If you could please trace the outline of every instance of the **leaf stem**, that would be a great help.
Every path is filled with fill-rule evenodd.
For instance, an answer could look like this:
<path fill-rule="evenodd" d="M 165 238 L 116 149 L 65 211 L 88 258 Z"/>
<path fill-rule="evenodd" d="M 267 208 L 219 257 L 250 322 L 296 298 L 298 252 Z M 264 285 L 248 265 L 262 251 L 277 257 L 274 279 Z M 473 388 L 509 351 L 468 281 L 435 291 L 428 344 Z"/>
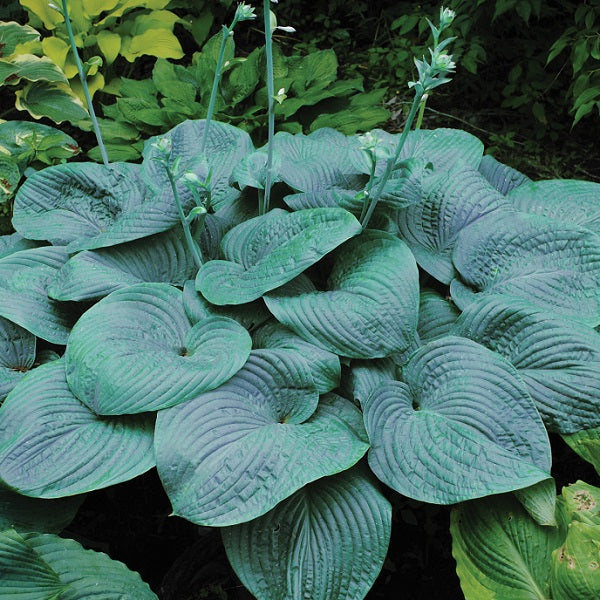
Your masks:
<path fill-rule="evenodd" d="M 176 187 L 176 184 L 173 175 L 168 164 L 164 164 L 178 210 L 187 245 L 191 253 L 195 263 L 199 270 L 203 263 L 200 247 L 199 247 L 193 238 L 191 232 L 189 222 L 186 218 Z"/>
<path fill-rule="evenodd" d="M 92 101 L 87 82 L 87 77 L 85 73 L 81 59 L 78 52 L 67 7 L 67 0 L 61 0 L 62 7 L 62 11 L 76 65 L 90 115 L 104 165 L 109 166 L 109 161 L 93 106 Z"/>
<path fill-rule="evenodd" d="M 405 143 L 420 105 L 424 92 L 416 92 L 403 130 L 399 140 L 394 154 L 387 162 L 385 171 L 381 178 L 375 191 L 371 196 L 371 201 L 369 207 L 362 223 L 363 229 L 366 229 L 369 221 L 375 209 L 377 203 L 399 157 L 401 151 Z"/>
<path fill-rule="evenodd" d="M 265 35 L 266 68 L 267 88 L 268 112 L 268 133 L 265 190 L 262 206 L 259 206 L 259 214 L 265 214 L 269 209 L 270 198 L 272 182 L 273 142 L 275 125 L 274 104 L 274 82 L 273 59 L 272 36 L 270 10 L 270 0 L 264 0 L 263 4 Z"/>

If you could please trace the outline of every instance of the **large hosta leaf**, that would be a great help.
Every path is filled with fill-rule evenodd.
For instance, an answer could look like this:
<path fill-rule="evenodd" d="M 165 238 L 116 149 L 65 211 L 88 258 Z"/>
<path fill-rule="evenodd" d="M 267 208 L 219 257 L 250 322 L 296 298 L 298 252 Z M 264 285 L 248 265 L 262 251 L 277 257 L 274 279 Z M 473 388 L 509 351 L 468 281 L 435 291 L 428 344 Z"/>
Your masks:
<path fill-rule="evenodd" d="M 201 153 L 201 145 L 204 135 L 206 120 L 188 120 L 178 125 L 163 135 L 151 138 L 145 144 L 143 155 L 143 177 L 151 191 L 158 195 L 166 193 L 168 197 L 172 198 L 171 186 L 164 166 L 157 159 L 161 154 L 154 144 L 160 138 L 169 139 L 171 146 L 171 154 L 169 161 L 171 165 L 177 160 L 180 174 L 189 170 L 204 181 L 209 180 L 211 206 L 216 210 L 236 199 L 240 192 L 229 184 L 235 167 L 242 159 L 253 150 L 253 144 L 248 133 L 229 124 L 212 121 L 207 138 L 205 152 Z M 186 211 L 195 206 L 192 194 L 182 180 L 177 180 L 177 191 Z M 173 205 L 175 219 L 179 218 Z"/>
<path fill-rule="evenodd" d="M 366 595 L 382 567 L 387 551 L 391 528 L 391 506 L 377 488 L 366 469 L 356 467 L 348 471 L 310 483 L 263 516 L 246 523 L 222 529 L 222 535 L 229 560 L 243 583 L 256 597 L 283 600 L 290 598 L 310 598 L 314 600 L 361 600 Z"/>
<path fill-rule="evenodd" d="M 518 187 L 531 181 L 530 178 L 515 169 L 497 161 L 492 155 L 485 155 L 481 160 L 478 169 L 491 184 L 501 193 L 505 195 Z"/>
<path fill-rule="evenodd" d="M 378 358 L 404 351 L 414 343 L 419 299 L 418 288 L 418 271 L 413 255 L 403 242 L 391 235 L 380 231 L 368 230 L 359 236 L 347 242 L 335 252 L 334 265 L 327 281 L 327 291 L 318 291 L 308 278 L 301 276 L 264 297 L 267 306 L 277 319 L 308 341 L 340 355 L 358 358 Z"/>
<path fill-rule="evenodd" d="M 181 227 L 177 227 L 169 231 L 109 248 L 81 252 L 72 257 L 58 272 L 48 289 L 49 296 L 57 300 L 73 301 L 102 298 L 111 292 L 137 283 L 148 282 L 163 282 L 181 286 L 196 273 L 197 267 L 187 247 Z"/>
<path fill-rule="evenodd" d="M 33 334 L 12 322 L 0 317 L 0 403 L 22 378 L 28 370 L 32 368 L 35 359 L 36 339 Z"/>
<path fill-rule="evenodd" d="M 15 598 L 26 600 L 56 599 L 67 600 L 87 600 L 95 597 L 110 600 L 129 598 L 140 600 L 157 600 L 157 597 L 135 572 L 130 571 L 124 564 L 109 558 L 106 554 L 85 549 L 77 542 L 51 534 L 29 533 L 18 534 L 14 529 L 0 533 L 0 584 L 3 593 L 11 594 Z"/>
<path fill-rule="evenodd" d="M 23 494 L 39 498 L 55 498 L 87 492 L 131 479 L 154 467 L 153 444 L 153 415 L 104 418 L 99 417 L 77 399 L 67 385 L 63 359 L 39 367 L 15 387 L 0 408 L 0 479 L 13 489 Z"/>
<path fill-rule="evenodd" d="M 352 403 L 334 394 L 325 395 L 318 402 L 318 394 L 306 363 L 295 362 L 290 352 L 273 350 L 254 350 L 242 370 L 219 388 L 201 395 L 191 401 L 158 413 L 155 442 L 158 471 L 176 514 L 198 524 L 219 526 L 237 524 L 260 516 L 309 482 L 347 469 L 358 461 L 368 449 L 360 413 Z"/>
<path fill-rule="evenodd" d="M 209 317 L 192 326 L 184 310 L 181 291 L 167 284 L 155 283 L 141 283 L 113 292 L 91 308 L 82 316 L 73 329 L 66 351 L 67 376 L 71 390 L 97 414 L 127 414 L 161 409 L 193 398 L 202 392 L 219 386 L 241 368 L 249 354 L 251 346 L 249 334 L 236 321 L 223 317 Z"/>
<path fill-rule="evenodd" d="M 600 323 L 600 239 L 589 230 L 541 216 L 522 213 L 506 214 L 496 213 L 480 220 L 460 232 L 452 258 L 461 278 L 452 280 L 450 288 L 453 300 L 462 310 L 480 294 L 505 294 L 519 297 L 548 310 L 595 326 Z"/>
<path fill-rule="evenodd" d="M 53 600 L 59 598 L 67 587 L 48 563 L 43 560 L 26 542 L 22 535 L 13 529 L 0 532 L 0 588 L 6 597 L 21 598 L 28 600 L 37 600 L 41 598 Z"/>
<path fill-rule="evenodd" d="M 467 339 L 455 337 L 446 337 L 428 344 L 416 352 L 403 370 L 404 382 L 391 382 L 383 384 L 368 398 L 363 407 L 365 423 L 371 444 L 369 464 L 380 479 L 404 495 L 427 502 L 446 504 L 523 488 L 549 478 L 550 462 L 550 448 L 546 431 L 532 402 L 514 367 L 498 355 Z"/>
<path fill-rule="evenodd" d="M 447 172 L 436 171 L 423 182 L 423 201 L 408 207 L 398 213 L 398 224 L 400 236 L 407 242 L 420 266 L 441 282 L 449 284 L 455 273 L 451 256 L 459 232 L 467 226 L 487 214 L 501 210 L 507 210 L 508 205 L 502 194 L 493 188 L 481 174 L 474 168 L 459 163 Z"/>
<path fill-rule="evenodd" d="M 453 325 L 460 314 L 460 310 L 453 304 L 436 291 L 429 289 L 423 289 L 420 294 L 420 299 L 418 325 L 417 330 L 420 340 L 425 343 L 449 334 Z"/>
<path fill-rule="evenodd" d="M 457 571 L 466 600 L 544 600 L 550 597 L 549 582 L 550 558 L 553 551 L 561 542 L 561 533 L 558 528 L 542 526 L 534 522 L 511 495 L 502 495 L 464 503 L 452 510 L 450 528 L 453 540 L 453 555 L 457 563 Z"/>
<path fill-rule="evenodd" d="M 310 209 L 289 213 L 276 208 L 267 214 L 247 221 L 230 230 L 222 240 L 221 249 L 226 260 L 211 261 L 203 265 L 198 274 L 196 282 L 197 288 L 211 302 L 218 305 L 247 303 L 280 286 L 292 279 L 339 245 L 360 232 L 361 228 L 355 217 L 343 209 L 332 208 L 328 209 Z"/>
<path fill-rule="evenodd" d="M 600 426 L 600 334 L 590 327 L 562 318 L 521 300 L 498 295 L 486 297 L 469 305 L 459 318 L 453 330 L 455 334 L 468 337 L 503 355 L 517 368 L 547 427 L 551 430 L 566 434 Z"/>
<path fill-rule="evenodd" d="M 12 491 L 0 485 L 0 532 L 12 527 L 22 531 L 38 531 L 50 533 L 58 533 L 72 521 L 85 497 L 84 495 L 53 499 L 47 499 L 31 498 Z"/>
<path fill-rule="evenodd" d="M 41 244 L 35 241 L 26 239 L 16 232 L 12 234 L 4 235 L 0 236 L 0 258 L 4 257 L 19 251 L 38 247 Z"/>
<path fill-rule="evenodd" d="M 339 385 L 341 374 L 341 367 L 339 358 L 336 354 L 320 348 L 304 340 L 286 327 L 272 320 L 260 328 L 253 336 L 253 347 L 284 350 L 294 353 L 293 361 L 305 361 L 311 373 L 317 391 L 321 394 L 331 391 Z"/>
<path fill-rule="evenodd" d="M 106 166 L 94 163 L 71 163 L 49 167 L 30 176 L 21 187 L 15 199 L 13 222 L 15 229 L 27 238 L 46 240 L 58 245 L 69 245 L 68 250 L 72 252 L 87 247 L 92 248 L 112 244 L 101 243 L 107 238 L 107 234 L 131 213 L 142 205 L 145 199 L 146 189 L 140 178 L 140 165 L 125 163 L 116 163 Z M 111 243 L 119 243 L 136 237 L 134 232 L 131 238 L 124 234 Z M 137 237 L 143 237 L 149 234 L 141 225 Z"/>
<path fill-rule="evenodd" d="M 47 297 L 47 287 L 68 257 L 63 247 L 43 247 L 18 251 L 0 259 L 0 315 L 26 329 L 40 338 L 56 344 L 65 344 L 72 324 L 73 318 L 66 307 Z"/>
<path fill-rule="evenodd" d="M 592 464 L 600 476 L 600 426 L 589 430 L 583 430 L 573 434 L 562 436 L 565 442 L 581 457 Z"/>
<path fill-rule="evenodd" d="M 507 199 L 519 210 L 524 212 L 538 214 L 568 223 L 580 225 L 592 230 L 596 233 L 600 233 L 600 184 L 589 181 L 561 179 L 529 182 L 510 192 Z"/>

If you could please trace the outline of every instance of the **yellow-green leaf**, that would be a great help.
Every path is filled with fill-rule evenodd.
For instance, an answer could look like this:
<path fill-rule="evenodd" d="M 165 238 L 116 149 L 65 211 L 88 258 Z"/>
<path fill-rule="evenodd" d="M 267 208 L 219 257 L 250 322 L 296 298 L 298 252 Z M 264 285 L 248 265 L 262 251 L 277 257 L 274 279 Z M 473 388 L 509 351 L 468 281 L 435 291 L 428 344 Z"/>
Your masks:
<path fill-rule="evenodd" d="M 55 29 L 58 24 L 64 22 L 63 16 L 57 11 L 51 8 L 50 8 L 48 0 L 20 0 L 21 5 L 36 16 L 43 24 L 46 29 L 51 30 Z"/>
<path fill-rule="evenodd" d="M 167 29 L 151 29 L 140 35 L 133 37 L 127 37 L 123 39 L 121 53 L 129 62 L 133 62 L 137 58 L 145 54 L 162 58 L 167 58 L 178 59 L 184 56 L 183 51 L 179 42 L 173 33 Z"/>
<path fill-rule="evenodd" d="M 96 36 L 97 43 L 100 50 L 106 59 L 106 63 L 110 65 L 116 58 L 121 48 L 121 37 L 119 34 L 104 30 L 99 32 Z"/>

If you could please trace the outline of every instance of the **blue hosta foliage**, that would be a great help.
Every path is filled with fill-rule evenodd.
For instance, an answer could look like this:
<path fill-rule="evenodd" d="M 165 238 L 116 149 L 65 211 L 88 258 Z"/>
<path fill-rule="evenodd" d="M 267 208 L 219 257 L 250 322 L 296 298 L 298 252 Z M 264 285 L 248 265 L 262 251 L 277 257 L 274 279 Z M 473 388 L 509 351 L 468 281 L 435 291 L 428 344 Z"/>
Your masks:
<path fill-rule="evenodd" d="M 447 504 L 510 492 L 538 522 L 553 523 L 554 496 L 547 430 L 596 439 L 600 419 L 600 290 L 599 185 L 565 180 L 535 182 L 484 154 L 481 142 L 463 130 L 411 131 L 389 179 L 384 180 L 385 160 L 370 162 L 374 157 L 392 155 L 399 137 L 375 130 L 380 152 L 368 155 L 357 138 L 326 129 L 307 135 L 277 134 L 273 146 L 271 211 L 257 214 L 266 179 L 266 149 L 255 149 L 248 135 L 234 126 L 212 123 L 205 153 L 199 149 L 205 121 L 183 122 L 166 136 L 171 153 L 165 160 L 155 139 L 147 144 L 142 165 L 82 163 L 50 167 L 31 176 L 16 196 L 13 222 L 18 234 L 0 238 L 0 497 L 22 532 L 30 522 L 49 532 L 68 517 L 51 517 L 48 503 L 72 496 L 59 513 L 68 515 L 79 494 L 133 478 L 156 465 L 174 513 L 203 526 L 221 527 L 228 556 L 244 584 L 261 600 L 307 597 L 328 600 L 364 598 L 382 566 L 390 534 L 391 510 L 381 491 L 382 484 L 419 501 Z M 0 554 L 14 550 L 23 560 L 10 566 L 16 587 L 21 573 L 37 572 L 29 593 L 59 594 L 74 582 L 45 553 L 56 539 L 9 530 L 0 541 Z M 380 200 L 366 230 L 359 223 L 368 190 L 383 180 Z M 197 265 L 182 227 L 173 191 L 178 195 L 203 263 Z M 29 496 L 30 518 L 15 508 L 18 494 Z M 119 568 L 119 585 L 131 577 Z"/>

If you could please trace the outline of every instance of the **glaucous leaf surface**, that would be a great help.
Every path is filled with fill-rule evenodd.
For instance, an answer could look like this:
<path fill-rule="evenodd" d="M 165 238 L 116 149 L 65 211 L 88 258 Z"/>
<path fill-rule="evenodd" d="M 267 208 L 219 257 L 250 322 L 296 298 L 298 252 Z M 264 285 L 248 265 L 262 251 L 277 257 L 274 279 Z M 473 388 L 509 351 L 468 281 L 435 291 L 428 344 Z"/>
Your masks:
<path fill-rule="evenodd" d="M 196 274 L 197 268 L 192 257 L 187 248 L 182 229 L 176 226 L 174 229 L 145 238 L 106 248 L 81 252 L 70 258 L 58 272 L 48 289 L 48 295 L 55 300 L 68 301 L 75 301 L 99 299 L 118 289 L 142 282 L 162 282 L 180 286 Z"/>
<path fill-rule="evenodd" d="M 37 247 L 40 245 L 38 242 L 24 238 L 19 233 L 14 233 L 0 236 L 0 258 L 4 257 L 19 251 Z"/>
<path fill-rule="evenodd" d="M 70 311 L 64 306 L 48 297 L 47 288 L 56 273 L 69 258 L 63 247 L 42 247 L 18 251 L 0 259 L 0 315 L 26 329 L 36 336 L 55 344 L 65 344 L 73 321 Z"/>
<path fill-rule="evenodd" d="M 454 334 L 470 338 L 501 354 L 516 367 L 549 430 L 567 434 L 600 426 L 600 335 L 594 329 L 539 308 L 525 301 L 500 295 L 491 295 L 482 297 L 468 306 L 457 321 L 453 329 Z"/>
<path fill-rule="evenodd" d="M 485 177 L 490 184 L 502 194 L 506 195 L 514 189 L 524 184 L 531 182 L 530 178 L 513 168 L 498 161 L 491 155 L 484 155 L 481 160 L 478 167 L 479 172 Z"/>
<path fill-rule="evenodd" d="M 239 524 L 262 515 L 309 482 L 348 469 L 364 455 L 368 447 L 359 410 L 350 402 L 334 394 L 325 395 L 320 399 L 306 362 L 297 362 L 291 353 L 279 350 L 254 350 L 244 367 L 225 384 L 190 401 L 160 412 L 157 419 L 155 442 L 158 471 L 175 513 L 197 524 L 216 526 Z"/>
<path fill-rule="evenodd" d="M 9 529 L 0 532 L 0 588 L 3 594 L 26 600 L 37 600 L 41 598 L 53 600 L 58 599 L 67 587 L 48 563 L 41 558 L 26 542 L 23 536 L 13 529 Z"/>
<path fill-rule="evenodd" d="M 546 216 L 563 222 L 582 226 L 600 234 L 600 184 L 595 182 L 569 179 L 555 179 L 529 182 L 510 192 L 507 198 L 519 211 Z"/>
<path fill-rule="evenodd" d="M 23 236 L 32 239 L 47 240 L 56 245 L 67 245 L 69 253 L 86 248 L 102 247 L 145 236 L 160 230 L 152 230 L 153 214 L 148 210 L 146 223 L 139 221 L 135 227 L 127 231 L 127 221 L 145 202 L 147 191 L 140 177 L 140 165 L 125 163 L 114 163 L 108 166 L 94 163 L 66 163 L 44 169 L 33 174 L 21 186 L 15 198 L 13 218 L 13 226 Z"/>
<path fill-rule="evenodd" d="M 417 332 L 420 340 L 425 343 L 449 334 L 454 323 L 461 313 L 459 309 L 452 303 L 435 290 L 424 288 L 420 293 L 419 315 L 418 319 Z"/>
<path fill-rule="evenodd" d="M 566 540 L 563 545 L 552 553 L 552 565 L 550 583 L 553 600 L 597 600 L 600 587 L 600 524 L 590 524 L 578 521 L 574 521 L 569 524 Z"/>
<path fill-rule="evenodd" d="M 397 366 L 392 358 L 381 358 L 383 359 L 363 360 L 352 360 L 351 365 L 348 383 L 354 400 L 361 408 L 371 393 L 381 385 L 389 381 L 396 381 Z"/>
<path fill-rule="evenodd" d="M 320 395 L 331 391 L 339 385 L 341 374 L 341 367 L 339 358 L 336 354 L 320 348 L 306 341 L 286 327 L 273 320 L 263 325 L 253 336 L 253 348 L 275 349 L 288 351 L 294 354 L 293 361 L 306 361 L 316 388 Z"/>
<path fill-rule="evenodd" d="M 355 358 L 381 358 L 407 349 L 414 344 L 419 298 L 418 270 L 413 256 L 404 242 L 387 233 L 374 230 L 369 230 L 343 244 L 333 255 L 333 264 L 325 291 L 319 291 L 307 277 L 302 276 L 263 297 L 268 308 L 278 320 L 309 342 L 340 355 Z"/>
<path fill-rule="evenodd" d="M 488 214 L 508 209 L 508 204 L 502 195 L 474 168 L 458 162 L 448 171 L 434 170 L 432 174 L 423 181 L 423 200 L 398 212 L 398 221 L 399 235 L 409 245 L 419 265 L 430 274 L 443 283 L 449 284 L 455 274 L 452 262 L 452 252 L 459 232 L 467 226 Z"/>
<path fill-rule="evenodd" d="M 514 367 L 497 354 L 472 341 L 457 337 L 447 337 L 429 343 L 414 353 L 403 370 L 403 382 L 387 382 L 378 387 L 365 402 L 363 408 L 365 425 L 370 439 L 369 464 L 379 479 L 402 494 L 417 500 L 439 504 L 448 504 L 530 486 L 549 477 L 551 454 L 546 431 L 530 398 Z"/>
<path fill-rule="evenodd" d="M 13 587 L 6 589 L 0 575 L 3 591 L 14 592 L 14 597 L 33 600 L 61 598 L 59 600 L 86 600 L 97 597 L 107 600 L 117 600 L 127 598 L 139 600 L 158 600 L 156 596 L 136 572 L 131 571 L 122 563 L 111 559 L 104 553 L 84 549 L 80 544 L 70 539 L 65 539 L 53 534 L 31 533 L 18 534 L 14 529 L 0 533 L 0 573 L 9 573 L 8 583 Z M 24 594 L 25 589 L 30 595 Z"/>
<path fill-rule="evenodd" d="M 378 489 L 367 469 L 355 467 L 349 470 L 308 484 L 264 515 L 246 523 L 222 529 L 222 536 L 230 563 L 246 587 L 258 598 L 281 600 L 292 598 L 310 598 L 314 600 L 361 600 L 366 595 L 382 567 L 387 551 L 391 529 L 391 506 Z"/>
<path fill-rule="evenodd" d="M 452 552 L 457 564 L 457 570 L 465 600 L 544 600 L 550 597 L 549 581 L 550 559 L 553 550 L 561 543 L 562 535 L 558 528 L 542 526 L 535 522 L 511 495 L 501 495 L 462 503 L 451 511 Z"/>
<path fill-rule="evenodd" d="M 143 153 L 142 176 L 152 193 L 159 196 L 165 195 L 172 200 L 172 191 L 165 167 L 156 159 L 161 154 L 153 144 L 160 139 L 169 139 L 171 147 L 170 167 L 177 159 L 180 174 L 190 171 L 204 181 L 210 176 L 210 188 L 211 206 L 216 210 L 233 201 L 239 196 L 240 192 L 230 185 L 230 179 L 237 164 L 254 149 L 248 132 L 228 124 L 212 121 L 207 138 L 205 153 L 200 152 L 206 120 L 186 120 L 163 135 L 152 137 L 146 142 Z M 196 205 L 191 192 L 180 179 L 175 184 L 186 213 Z M 171 202 L 175 223 L 179 218 L 175 205 Z"/>
<path fill-rule="evenodd" d="M 17 492 L 37 498 L 59 498 L 102 488 L 131 479 L 149 470 L 155 463 L 152 450 L 154 416 L 150 415 L 104 418 L 95 414 L 74 396 L 67 384 L 63 359 L 38 367 L 13 389 L 0 408 L 0 480 Z"/>
<path fill-rule="evenodd" d="M 289 213 L 280 209 L 274 209 L 265 215 L 253 218 L 233 228 L 226 234 L 221 243 L 221 250 L 225 260 L 209 261 L 202 266 L 196 278 L 196 287 L 209 302 L 219 305 L 247 303 L 288 282 L 342 243 L 361 231 L 361 226 L 354 216 L 342 208 L 310 209 Z"/>
<path fill-rule="evenodd" d="M 453 254 L 453 262 L 460 276 L 451 282 L 450 291 L 454 301 L 463 311 L 478 295 L 501 294 L 519 297 L 544 309 L 594 326 L 600 323 L 600 238 L 589 230 L 543 216 L 520 213 L 508 214 L 496 213 L 483 218 L 467 227 L 460 232 Z"/>
<path fill-rule="evenodd" d="M 12 528 L 22 531 L 37 531 L 49 533 L 58 533 L 71 523 L 86 495 L 84 495 L 53 499 L 30 498 L 8 489 L 0 485 L 0 531 Z"/>
<path fill-rule="evenodd" d="M 219 386 L 241 368 L 249 354 L 251 346 L 250 336 L 243 327 L 229 318 L 212 316 L 192 325 L 185 312 L 181 291 L 167 284 L 159 283 L 141 283 L 113 292 L 84 313 L 73 329 L 66 351 L 66 368 L 69 385 L 76 396 L 97 414 L 111 415 L 137 413 L 165 408 L 194 398 L 201 393 Z"/>
<path fill-rule="evenodd" d="M 26 372 L 32 368 L 35 360 L 36 342 L 35 336 L 25 329 L 5 319 L 0 316 L 0 405 L 8 394 L 24 376 Z"/>
<path fill-rule="evenodd" d="M 582 458 L 592 464 L 600 476 L 600 426 L 589 430 L 584 430 L 568 435 L 562 435 L 563 440 Z"/>

